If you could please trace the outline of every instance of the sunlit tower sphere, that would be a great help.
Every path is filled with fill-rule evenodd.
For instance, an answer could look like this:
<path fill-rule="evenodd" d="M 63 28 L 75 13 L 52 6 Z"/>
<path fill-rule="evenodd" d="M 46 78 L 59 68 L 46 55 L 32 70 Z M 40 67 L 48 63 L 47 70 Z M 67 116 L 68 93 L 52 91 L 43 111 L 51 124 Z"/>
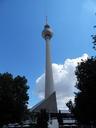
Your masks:
<path fill-rule="evenodd" d="M 51 39 L 53 35 L 53 32 L 51 28 L 47 23 L 44 27 L 44 30 L 42 32 L 42 37 L 46 40 L 47 39 Z"/>

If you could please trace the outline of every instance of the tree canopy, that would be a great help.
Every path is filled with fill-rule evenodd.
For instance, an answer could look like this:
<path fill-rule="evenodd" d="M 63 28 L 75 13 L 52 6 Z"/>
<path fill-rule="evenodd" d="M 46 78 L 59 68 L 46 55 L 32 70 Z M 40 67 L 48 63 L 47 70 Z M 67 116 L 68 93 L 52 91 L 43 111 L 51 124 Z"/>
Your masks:
<path fill-rule="evenodd" d="M 37 128 L 48 128 L 48 122 L 49 118 L 48 114 L 45 109 L 41 109 L 41 110 L 37 115 Z"/>
<path fill-rule="evenodd" d="M 76 71 L 75 73 L 77 77 L 77 80 L 76 87 L 79 91 L 76 93 L 75 94 L 75 100 L 73 104 L 70 100 L 68 104 L 67 102 L 67 105 L 71 111 L 75 116 L 78 122 L 85 123 L 85 124 L 94 123 L 95 125 L 96 121 L 96 58 L 94 57 L 92 57 L 85 61 L 83 61 L 77 65 Z"/>
<path fill-rule="evenodd" d="M 93 43 L 92 41 L 93 45 L 93 49 L 96 50 L 96 34 L 94 34 L 92 35 Z M 96 25 L 93 27 L 96 28 Z"/>
<path fill-rule="evenodd" d="M 27 106 L 29 97 L 27 91 L 29 88 L 27 84 L 27 79 L 23 76 L 24 77 L 19 76 L 13 77 L 13 75 L 8 73 L 2 73 L 4 74 L 0 74 L 0 124 L 6 124 L 12 122 L 17 122 L 21 121 L 22 117 L 23 117 L 27 110 Z"/>

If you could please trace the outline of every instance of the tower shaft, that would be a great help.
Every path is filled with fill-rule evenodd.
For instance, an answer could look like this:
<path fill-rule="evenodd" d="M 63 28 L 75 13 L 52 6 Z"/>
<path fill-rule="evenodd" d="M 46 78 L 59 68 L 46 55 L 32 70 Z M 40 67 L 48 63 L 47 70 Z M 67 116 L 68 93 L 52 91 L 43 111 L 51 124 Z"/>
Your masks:
<path fill-rule="evenodd" d="M 52 66 L 50 52 L 50 39 L 48 38 L 46 38 L 45 42 L 46 40 L 46 62 L 45 75 L 45 99 L 49 97 L 54 91 L 54 87 L 53 78 Z"/>

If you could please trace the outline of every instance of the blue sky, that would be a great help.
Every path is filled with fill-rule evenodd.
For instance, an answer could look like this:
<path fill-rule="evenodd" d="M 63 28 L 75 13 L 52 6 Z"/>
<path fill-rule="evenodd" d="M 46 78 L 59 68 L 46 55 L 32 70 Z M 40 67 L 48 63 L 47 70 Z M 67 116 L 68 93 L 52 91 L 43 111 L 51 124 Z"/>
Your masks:
<path fill-rule="evenodd" d="M 30 87 L 29 92 L 30 99 L 29 102 L 29 106 L 31 106 L 37 102 L 38 98 L 34 96 L 32 92 L 34 91 L 35 87 L 35 82 L 38 77 L 44 72 L 45 62 L 45 43 L 42 37 L 41 38 L 41 33 L 43 29 L 45 22 L 45 18 L 47 14 L 48 17 L 48 21 L 54 32 L 54 35 L 51 41 L 52 57 L 52 62 L 59 64 L 63 64 L 65 59 L 70 58 L 76 58 L 80 56 L 82 56 L 82 54 L 86 53 L 91 56 L 91 55 L 95 55 L 96 53 L 92 48 L 92 41 L 91 36 L 96 30 L 93 29 L 93 27 L 96 23 L 96 17 L 94 13 L 96 12 L 96 0 L 0 0 L 0 72 L 9 72 L 13 74 L 14 76 L 19 75 L 24 75 L 28 79 L 28 83 Z"/>

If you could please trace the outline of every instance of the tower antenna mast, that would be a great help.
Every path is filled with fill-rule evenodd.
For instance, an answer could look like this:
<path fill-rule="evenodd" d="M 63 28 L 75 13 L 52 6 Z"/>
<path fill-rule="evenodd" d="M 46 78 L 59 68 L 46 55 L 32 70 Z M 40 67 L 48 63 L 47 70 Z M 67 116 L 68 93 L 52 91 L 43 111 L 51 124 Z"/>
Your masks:
<path fill-rule="evenodd" d="M 48 17 L 46 15 L 46 26 L 48 23 Z"/>

